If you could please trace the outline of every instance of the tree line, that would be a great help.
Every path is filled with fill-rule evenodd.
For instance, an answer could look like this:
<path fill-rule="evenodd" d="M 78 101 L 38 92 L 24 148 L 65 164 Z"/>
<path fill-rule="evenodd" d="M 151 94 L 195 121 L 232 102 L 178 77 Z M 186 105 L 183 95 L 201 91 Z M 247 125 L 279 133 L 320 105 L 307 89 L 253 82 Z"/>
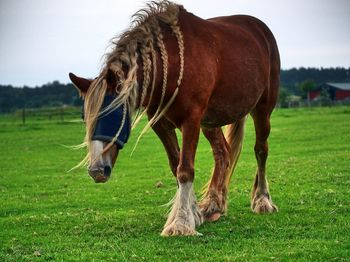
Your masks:
<path fill-rule="evenodd" d="M 283 107 L 288 107 L 294 104 L 299 105 L 302 101 L 310 107 L 310 103 L 309 92 L 318 88 L 323 84 L 329 82 L 350 82 L 350 67 L 348 68 L 339 67 L 335 68 L 306 68 L 303 67 L 299 68 L 294 68 L 287 70 L 281 70 L 281 76 L 279 97 L 278 106 Z M 324 89 L 321 93 L 322 97 L 318 103 L 317 101 L 318 105 L 328 105 L 331 103 L 329 95 Z"/>
<path fill-rule="evenodd" d="M 14 87 L 10 85 L 0 85 L 0 113 L 12 112 L 18 109 L 27 108 L 57 107 L 66 105 L 71 106 L 77 106 L 82 104 L 82 102 L 77 91 L 72 84 L 63 84 L 57 81 L 53 81 L 53 82 L 42 85 L 42 86 L 33 88 L 25 86 L 23 87 Z"/>
<path fill-rule="evenodd" d="M 300 68 L 294 68 L 287 70 L 281 70 L 281 86 L 282 86 L 289 90 L 292 94 L 301 95 L 303 91 L 299 89 L 301 84 L 306 81 L 312 81 L 316 87 L 324 83 L 329 82 L 350 82 L 350 67 L 348 68 L 339 67 L 335 68 L 306 68 L 302 67 Z"/>
<path fill-rule="evenodd" d="M 41 86 L 33 88 L 25 86 L 23 87 L 14 87 L 10 85 L 0 85 L 0 113 L 12 112 L 18 109 L 27 108 L 58 107 L 66 105 L 71 106 L 78 106 L 82 104 L 82 102 L 77 91 L 72 84 L 64 84 L 57 81 L 54 81 Z M 294 68 L 287 70 L 281 70 L 281 85 L 279 101 L 281 104 L 287 98 L 291 96 L 299 96 L 306 98 L 308 91 L 313 89 L 326 82 L 350 82 L 350 68 L 344 68 L 340 67 L 336 68 Z"/>

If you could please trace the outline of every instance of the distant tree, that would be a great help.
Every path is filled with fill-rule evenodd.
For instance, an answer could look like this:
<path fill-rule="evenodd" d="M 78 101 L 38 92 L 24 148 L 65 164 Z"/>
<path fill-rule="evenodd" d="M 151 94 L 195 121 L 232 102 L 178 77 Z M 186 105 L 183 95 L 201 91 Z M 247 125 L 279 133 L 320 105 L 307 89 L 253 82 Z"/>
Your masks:
<path fill-rule="evenodd" d="M 299 83 L 299 88 L 301 92 L 302 97 L 307 99 L 307 103 L 309 107 L 310 105 L 310 91 L 312 91 L 316 86 L 315 82 L 312 80 L 309 79 L 304 81 L 300 84 Z"/>
<path fill-rule="evenodd" d="M 332 102 L 329 91 L 327 89 L 323 88 L 320 93 L 319 100 L 321 106 L 332 106 Z"/>
<path fill-rule="evenodd" d="M 53 83 L 48 83 L 39 87 L 32 88 L 32 87 L 25 86 L 21 88 L 10 86 L 0 86 L 0 113 L 11 112 L 24 107 L 29 108 L 36 108 L 54 106 L 58 106 L 79 104 L 79 95 L 75 88 L 74 88 L 72 84 L 63 84 L 56 81 L 51 82 Z"/>
<path fill-rule="evenodd" d="M 278 103 L 279 107 L 284 108 L 288 107 L 288 101 L 287 101 L 289 96 L 292 94 L 290 92 L 286 87 L 282 86 L 281 85 L 279 92 Z"/>

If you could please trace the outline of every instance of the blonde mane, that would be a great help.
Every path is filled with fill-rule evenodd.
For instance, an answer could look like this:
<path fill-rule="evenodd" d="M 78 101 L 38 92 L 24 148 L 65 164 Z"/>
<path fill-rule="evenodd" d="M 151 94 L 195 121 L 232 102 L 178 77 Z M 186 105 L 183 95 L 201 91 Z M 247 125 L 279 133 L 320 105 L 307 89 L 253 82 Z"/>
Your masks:
<path fill-rule="evenodd" d="M 88 148 L 88 154 L 80 164 L 82 165 L 96 161 L 90 158 L 90 144 L 97 120 L 100 114 L 102 103 L 107 90 L 107 83 L 106 79 L 107 73 L 110 69 L 114 73 L 118 82 L 116 87 L 118 95 L 108 108 L 102 111 L 112 110 L 124 104 L 131 116 L 136 115 L 132 126 L 135 127 L 148 108 L 152 99 L 154 91 L 157 72 L 156 60 L 158 55 L 155 48 L 159 49 L 162 64 L 163 76 L 161 97 L 156 112 L 144 128 L 139 136 L 134 148 L 135 148 L 143 134 L 163 116 L 172 103 L 176 96 L 183 77 L 184 63 L 184 47 L 183 36 L 178 24 L 178 14 L 181 7 L 169 1 L 163 0 L 158 2 L 153 1 L 147 4 L 146 8 L 140 10 L 134 15 L 130 28 L 118 37 L 112 40 L 112 51 L 106 55 L 106 61 L 100 74 L 91 85 L 85 97 L 85 108 L 86 135 L 83 145 Z M 168 56 L 160 26 L 160 22 L 170 27 L 174 34 L 178 43 L 180 63 L 179 68 L 179 77 L 177 81 L 177 87 L 170 100 L 164 105 L 164 99 L 167 86 L 168 64 Z M 142 91 L 140 94 L 137 76 L 139 55 L 142 59 L 143 75 Z M 117 138 L 119 131 L 116 136 L 105 149 L 104 152 L 107 151 Z M 148 105 L 141 107 L 145 102 L 148 93 Z M 124 68 L 127 68 L 127 74 L 124 76 Z M 151 73 L 153 69 L 152 82 L 151 84 Z"/>

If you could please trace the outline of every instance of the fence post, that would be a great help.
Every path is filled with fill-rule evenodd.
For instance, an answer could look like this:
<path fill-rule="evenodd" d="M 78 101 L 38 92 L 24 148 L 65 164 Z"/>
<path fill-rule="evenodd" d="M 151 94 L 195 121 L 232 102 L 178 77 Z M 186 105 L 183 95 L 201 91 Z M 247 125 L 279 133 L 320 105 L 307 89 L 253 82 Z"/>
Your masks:
<path fill-rule="evenodd" d="M 64 110 L 62 106 L 60 109 L 61 122 L 64 122 Z"/>
<path fill-rule="evenodd" d="M 26 113 L 25 106 L 23 106 L 22 111 L 22 124 L 25 125 L 26 119 Z"/>

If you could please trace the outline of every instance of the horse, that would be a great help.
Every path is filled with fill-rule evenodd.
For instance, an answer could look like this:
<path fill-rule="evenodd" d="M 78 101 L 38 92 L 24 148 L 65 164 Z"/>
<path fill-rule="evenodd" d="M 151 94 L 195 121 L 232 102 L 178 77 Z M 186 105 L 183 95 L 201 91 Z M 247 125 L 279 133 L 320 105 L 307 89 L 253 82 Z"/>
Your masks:
<path fill-rule="evenodd" d="M 86 133 L 83 145 L 87 147 L 87 155 L 82 162 L 88 165 L 88 174 L 97 182 L 107 182 L 119 153 L 127 141 L 132 129 L 145 114 L 149 119 L 140 136 L 148 129 L 152 128 L 163 144 L 168 157 L 170 168 L 177 182 L 178 187 L 167 220 L 161 233 L 161 236 L 198 235 L 196 228 L 204 222 L 217 220 L 227 211 L 227 197 L 230 181 L 241 151 L 246 119 L 250 115 L 254 122 L 256 138 L 254 150 L 257 163 L 257 168 L 251 198 L 251 210 L 256 213 L 271 213 L 279 211 L 271 198 L 265 170 L 268 153 L 268 139 L 270 131 L 270 117 L 278 97 L 280 66 L 279 52 L 275 38 L 267 26 L 256 18 L 244 15 L 217 17 L 205 20 L 187 11 L 183 6 L 167 1 L 150 2 L 134 16 L 129 29 L 111 41 L 111 51 L 105 55 L 106 59 L 98 76 L 93 80 L 69 74 L 70 79 L 84 100 L 84 119 L 86 126 Z M 193 189 L 194 173 L 194 161 L 199 137 L 201 130 L 212 148 L 215 165 L 201 201 L 198 203 Z M 182 139 L 181 150 L 175 132 L 176 128 L 181 131 Z M 226 125 L 226 131 L 221 130 Z"/>

